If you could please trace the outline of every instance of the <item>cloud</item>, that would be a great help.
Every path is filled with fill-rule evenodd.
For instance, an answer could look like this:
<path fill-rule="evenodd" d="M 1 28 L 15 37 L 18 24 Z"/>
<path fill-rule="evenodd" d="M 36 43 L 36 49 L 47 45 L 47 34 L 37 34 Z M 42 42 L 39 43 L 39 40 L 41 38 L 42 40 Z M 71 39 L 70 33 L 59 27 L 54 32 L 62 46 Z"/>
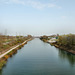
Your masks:
<path fill-rule="evenodd" d="M 10 0 L 11 2 L 19 4 L 25 5 L 25 2 L 21 0 Z"/>
<path fill-rule="evenodd" d="M 34 8 L 41 9 L 47 8 L 51 8 L 56 7 L 56 8 L 60 8 L 62 7 L 55 5 L 57 4 L 51 3 L 42 3 L 41 1 L 37 1 L 35 0 L 36 1 L 32 0 L 3 0 L 6 4 L 10 3 L 14 3 L 23 5 L 30 6 Z"/>
<path fill-rule="evenodd" d="M 46 7 L 46 4 L 40 3 L 42 2 L 34 1 L 31 0 L 31 1 L 26 2 L 29 3 L 27 4 L 33 7 L 38 9 L 42 9 Z"/>

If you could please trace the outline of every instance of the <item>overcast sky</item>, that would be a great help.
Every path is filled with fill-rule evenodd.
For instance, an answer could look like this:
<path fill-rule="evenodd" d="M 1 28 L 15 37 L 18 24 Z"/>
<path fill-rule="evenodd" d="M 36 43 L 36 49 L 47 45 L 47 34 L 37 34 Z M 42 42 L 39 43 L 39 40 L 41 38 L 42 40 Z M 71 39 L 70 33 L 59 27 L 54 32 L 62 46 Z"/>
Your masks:
<path fill-rule="evenodd" d="M 7 33 L 13 35 L 17 35 L 15 34 L 20 35 L 18 34 L 25 35 L 29 34 L 34 35 L 43 35 L 58 34 L 56 33 L 62 34 L 75 33 L 75 0 L 0 0 L 0 33 Z"/>

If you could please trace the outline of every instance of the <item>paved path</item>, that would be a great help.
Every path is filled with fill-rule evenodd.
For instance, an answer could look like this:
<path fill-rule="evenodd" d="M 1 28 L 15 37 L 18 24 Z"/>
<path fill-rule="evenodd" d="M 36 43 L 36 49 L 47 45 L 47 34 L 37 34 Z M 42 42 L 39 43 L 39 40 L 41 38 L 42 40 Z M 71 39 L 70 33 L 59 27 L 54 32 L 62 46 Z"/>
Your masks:
<path fill-rule="evenodd" d="M 27 40 L 20 44 L 16 46 L 4 53 L 0 55 L 0 59 L 1 58 L 7 54 L 11 51 L 15 49 L 21 45 L 26 43 L 27 41 L 32 40 L 30 39 L 28 40 Z"/>

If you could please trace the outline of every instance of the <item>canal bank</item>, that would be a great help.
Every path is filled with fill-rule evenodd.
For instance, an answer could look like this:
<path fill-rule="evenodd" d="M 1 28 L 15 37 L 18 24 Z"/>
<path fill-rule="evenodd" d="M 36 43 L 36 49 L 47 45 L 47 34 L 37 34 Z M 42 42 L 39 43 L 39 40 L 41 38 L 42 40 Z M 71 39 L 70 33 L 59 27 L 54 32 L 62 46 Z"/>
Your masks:
<path fill-rule="evenodd" d="M 42 41 L 47 43 L 51 45 L 51 46 L 55 46 L 55 47 L 65 51 L 74 55 L 75 55 L 75 46 L 73 45 L 74 46 L 70 45 L 71 46 L 63 44 L 58 42 L 58 39 L 54 38 L 50 39 L 50 40 L 46 38 L 48 37 L 45 38 L 40 38 L 41 41 L 42 39 Z M 64 41 L 64 40 L 63 39 L 63 41 Z"/>
<path fill-rule="evenodd" d="M 55 46 L 55 47 L 65 51 L 70 53 L 74 55 L 75 55 L 75 50 L 69 49 L 69 48 L 65 46 L 59 45 L 56 43 L 52 43 L 54 44 L 50 43 L 50 45 Z"/>
<path fill-rule="evenodd" d="M 21 49 L 26 43 L 27 45 L 28 40 L 29 41 L 33 39 L 31 38 L 27 40 L 26 39 L 23 43 L 16 45 L 18 46 L 15 46 L 6 52 L 0 55 L 0 71 L 2 68 L 6 63 L 8 58 L 12 56 L 13 54 L 17 52 L 17 50 Z"/>

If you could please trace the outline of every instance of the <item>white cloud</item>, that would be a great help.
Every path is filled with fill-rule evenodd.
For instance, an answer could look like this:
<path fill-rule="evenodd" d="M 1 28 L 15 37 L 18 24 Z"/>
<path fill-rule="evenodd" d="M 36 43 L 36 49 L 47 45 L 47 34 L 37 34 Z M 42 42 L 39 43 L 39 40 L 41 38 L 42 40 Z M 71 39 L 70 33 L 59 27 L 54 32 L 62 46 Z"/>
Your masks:
<path fill-rule="evenodd" d="M 28 1 L 28 3 L 27 1 L 28 5 L 30 5 L 35 8 L 41 9 L 46 7 L 46 4 L 42 4 L 41 2 L 33 1 Z"/>
<path fill-rule="evenodd" d="M 21 0 L 10 0 L 11 2 L 19 4 L 25 5 L 25 2 Z"/>
<path fill-rule="evenodd" d="M 27 0 L 4 0 L 2 1 L 6 3 L 6 4 L 10 3 L 14 3 L 24 5 L 31 6 L 38 9 L 50 8 L 57 7 L 55 8 L 60 8 L 62 7 L 55 5 L 57 4 L 51 3 L 43 3 L 39 1 Z"/>

